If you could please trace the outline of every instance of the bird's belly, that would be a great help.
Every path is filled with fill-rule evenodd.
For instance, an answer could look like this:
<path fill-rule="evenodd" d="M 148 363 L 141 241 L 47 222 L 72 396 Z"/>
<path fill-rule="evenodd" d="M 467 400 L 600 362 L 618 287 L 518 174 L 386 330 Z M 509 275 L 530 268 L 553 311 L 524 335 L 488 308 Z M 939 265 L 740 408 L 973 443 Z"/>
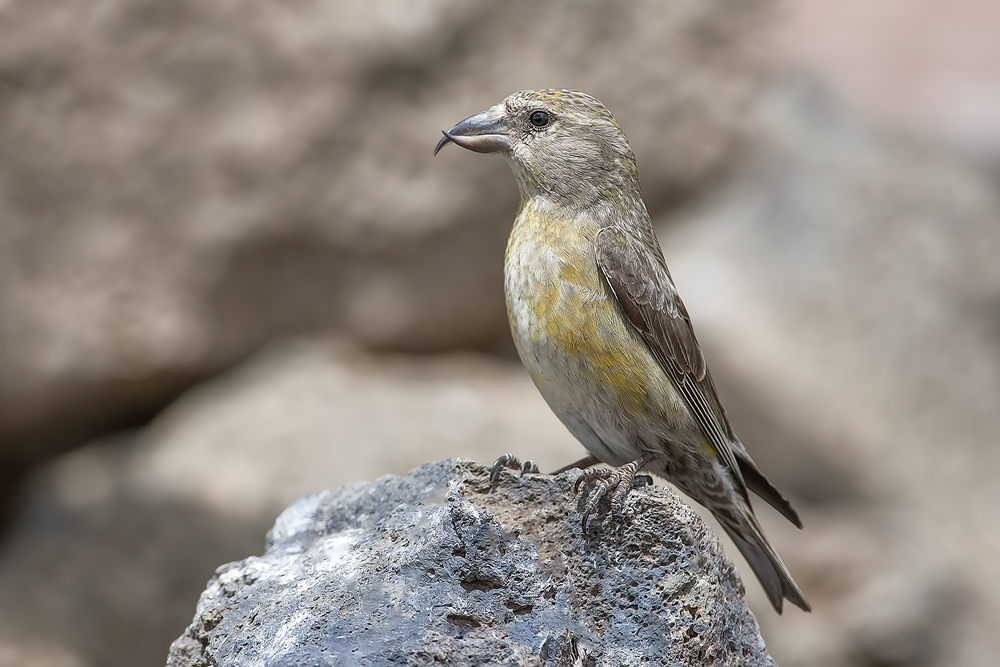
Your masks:
<path fill-rule="evenodd" d="M 562 237 L 541 244 L 527 234 L 518 239 L 516 226 L 508 250 L 505 272 L 505 283 L 509 320 L 515 345 L 532 380 L 553 411 L 591 453 L 606 462 L 617 466 L 639 457 L 642 445 L 683 426 L 689 414 L 639 335 L 625 320 L 597 266 L 591 240 L 579 239 L 570 244 Z"/>

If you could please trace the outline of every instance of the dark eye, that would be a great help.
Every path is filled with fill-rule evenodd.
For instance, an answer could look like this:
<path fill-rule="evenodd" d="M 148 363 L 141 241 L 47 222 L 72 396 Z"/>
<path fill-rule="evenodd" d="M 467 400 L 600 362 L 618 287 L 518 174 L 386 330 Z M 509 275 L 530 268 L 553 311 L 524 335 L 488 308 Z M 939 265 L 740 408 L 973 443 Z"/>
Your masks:
<path fill-rule="evenodd" d="M 550 115 L 544 111 L 539 110 L 531 113 L 529 117 L 530 123 L 536 127 L 544 127 L 550 123 Z"/>

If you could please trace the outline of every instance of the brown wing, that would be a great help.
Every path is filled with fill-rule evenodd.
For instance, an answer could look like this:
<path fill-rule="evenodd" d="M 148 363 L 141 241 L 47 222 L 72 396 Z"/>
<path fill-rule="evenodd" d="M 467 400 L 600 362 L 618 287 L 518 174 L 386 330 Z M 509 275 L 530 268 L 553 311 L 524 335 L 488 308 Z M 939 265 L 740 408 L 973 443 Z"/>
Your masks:
<path fill-rule="evenodd" d="M 656 249 L 649 247 L 616 226 L 599 230 L 595 238 L 597 261 L 629 322 L 640 332 L 655 357 L 680 394 L 703 432 L 728 470 L 739 492 L 747 499 L 747 486 L 801 529 L 801 521 L 789 502 L 761 473 L 733 432 L 709 372 L 687 312 Z"/>
<path fill-rule="evenodd" d="M 728 470 L 733 481 L 740 493 L 747 499 L 746 485 L 731 444 L 732 432 L 707 371 L 707 367 L 685 307 L 671 281 L 665 266 L 650 249 L 618 227 L 608 227 L 599 231 L 595 238 L 597 261 L 628 320 L 642 335 L 653 354 L 680 394 L 703 432 Z"/>

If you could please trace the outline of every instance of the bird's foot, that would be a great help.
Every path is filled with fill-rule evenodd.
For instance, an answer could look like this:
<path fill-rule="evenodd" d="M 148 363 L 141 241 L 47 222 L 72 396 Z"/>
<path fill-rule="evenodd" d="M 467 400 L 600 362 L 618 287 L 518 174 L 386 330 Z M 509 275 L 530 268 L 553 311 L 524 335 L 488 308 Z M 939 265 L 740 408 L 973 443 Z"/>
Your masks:
<path fill-rule="evenodd" d="M 500 471 L 505 468 L 519 470 L 521 475 L 532 473 L 539 474 L 539 469 L 533 460 L 526 460 L 523 464 L 509 452 L 500 456 L 493 464 L 490 470 L 489 477 L 491 483 L 495 484 L 499 478 Z"/>
<path fill-rule="evenodd" d="M 628 493 L 637 485 L 644 486 L 652 482 L 651 478 L 646 475 L 637 476 L 638 471 L 656 457 L 651 453 L 643 453 L 639 458 L 632 462 L 613 469 L 602 468 L 585 470 L 583 475 L 576 481 L 575 490 L 579 490 L 582 483 L 588 496 L 582 509 L 582 530 L 587 533 L 589 519 L 597 511 L 602 499 L 609 495 L 610 515 L 621 516 Z"/>

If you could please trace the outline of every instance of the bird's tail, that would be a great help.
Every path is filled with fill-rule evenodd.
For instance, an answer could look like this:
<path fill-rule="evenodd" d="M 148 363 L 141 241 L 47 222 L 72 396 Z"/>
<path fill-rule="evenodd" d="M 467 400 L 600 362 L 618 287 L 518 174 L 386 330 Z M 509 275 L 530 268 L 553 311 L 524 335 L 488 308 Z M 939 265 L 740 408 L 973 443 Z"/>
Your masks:
<path fill-rule="evenodd" d="M 811 611 L 811 607 L 779 557 L 769 543 L 750 507 L 741 508 L 738 522 L 729 517 L 716 515 L 723 527 L 732 539 L 756 575 L 770 602 L 777 612 L 781 615 L 784 598 L 805 611 Z"/>

